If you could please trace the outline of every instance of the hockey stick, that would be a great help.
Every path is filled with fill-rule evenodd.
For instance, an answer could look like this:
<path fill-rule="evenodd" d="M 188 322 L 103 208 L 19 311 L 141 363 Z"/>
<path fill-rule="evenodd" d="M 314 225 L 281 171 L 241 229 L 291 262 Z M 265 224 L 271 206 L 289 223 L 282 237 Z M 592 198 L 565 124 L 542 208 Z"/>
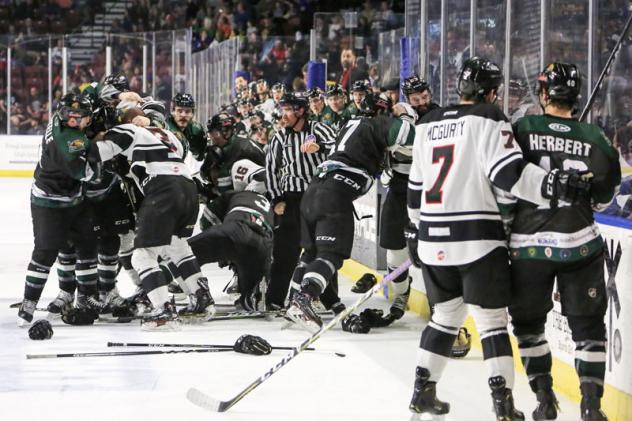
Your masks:
<path fill-rule="evenodd" d="M 203 349 L 172 350 L 164 351 L 160 350 L 142 351 L 109 352 L 98 352 L 76 353 L 46 354 L 27 354 L 26 359 L 41 359 L 64 358 L 93 357 L 125 356 L 142 355 L 172 354 L 181 353 L 192 353 L 215 352 L 227 352 L 234 351 L 231 349 L 224 349 L 214 348 L 208 349 Z"/>
<path fill-rule="evenodd" d="M 180 344 L 158 343 L 126 343 L 108 342 L 107 347 L 149 347 L 164 348 L 162 347 L 171 348 L 195 348 L 228 349 L 233 349 L 233 345 L 202 344 Z M 271 350 L 290 350 L 294 349 L 293 347 L 281 346 L 272 346 Z M 346 354 L 336 351 L 331 351 L 337 356 L 345 358 Z M 310 346 L 309 348 L 305 348 L 305 351 L 326 351 L 324 350 L 319 350 Z"/>
<path fill-rule="evenodd" d="M 632 13 L 626 23 L 623 30 L 620 35 L 599 77 L 579 118 L 579 121 L 583 121 L 595 100 L 596 99 L 596 95 L 599 91 L 602 83 L 606 75 L 610 72 L 610 68 L 613 63 L 616 56 L 620 50 L 627 33 L 632 23 Z"/>
<path fill-rule="evenodd" d="M 325 333 L 350 314 L 366 301 L 375 293 L 389 282 L 396 278 L 409 268 L 411 264 L 409 259 L 405 263 L 383 278 L 381 282 L 377 284 L 371 289 L 364 294 L 353 304 L 340 313 L 318 331 L 312 335 L 299 345 L 291 350 L 282 360 L 250 384 L 230 400 L 224 401 L 219 401 L 195 388 L 190 388 L 187 392 L 187 399 L 196 405 L 208 410 L 219 412 L 225 412 L 233 406 L 284 366 L 300 353 L 317 340 Z"/>

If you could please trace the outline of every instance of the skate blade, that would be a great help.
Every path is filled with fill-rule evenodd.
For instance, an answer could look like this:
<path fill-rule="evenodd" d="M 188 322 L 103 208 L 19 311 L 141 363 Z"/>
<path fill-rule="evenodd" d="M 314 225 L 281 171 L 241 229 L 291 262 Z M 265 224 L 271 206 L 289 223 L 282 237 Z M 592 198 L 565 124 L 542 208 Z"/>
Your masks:
<path fill-rule="evenodd" d="M 409 419 L 409 421 L 442 421 L 446 420 L 445 415 L 439 415 L 426 412 L 427 413 L 413 413 Z"/>
<path fill-rule="evenodd" d="M 56 321 L 61 319 L 61 313 L 54 313 L 48 312 L 46 319 L 50 321 Z"/>
<path fill-rule="evenodd" d="M 299 309 L 294 307 L 290 307 L 286 313 L 286 317 L 288 318 L 297 325 L 308 331 L 313 334 L 318 332 L 322 328 L 317 323 L 311 320 L 305 318 L 303 314 Z"/>
<path fill-rule="evenodd" d="M 146 331 L 170 332 L 175 331 L 182 331 L 182 323 L 178 319 L 173 321 L 169 321 L 157 323 L 152 321 L 150 322 L 141 322 L 141 330 Z"/>

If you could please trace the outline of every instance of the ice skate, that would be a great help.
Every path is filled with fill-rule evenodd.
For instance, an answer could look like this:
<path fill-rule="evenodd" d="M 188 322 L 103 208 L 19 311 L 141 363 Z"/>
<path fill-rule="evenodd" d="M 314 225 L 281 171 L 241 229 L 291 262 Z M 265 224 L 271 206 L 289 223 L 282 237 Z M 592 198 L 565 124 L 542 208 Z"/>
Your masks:
<path fill-rule="evenodd" d="M 298 324 L 310 332 L 315 333 L 319 331 L 323 324 L 322 320 L 316 313 L 312 307 L 312 300 L 310 296 L 302 292 L 300 292 L 295 294 L 286 313 L 290 320 Z"/>
<path fill-rule="evenodd" d="M 538 405 L 532 414 L 533 420 L 553 420 L 557 419 L 557 413 L 559 409 L 559 405 L 555 395 L 552 389 L 552 379 L 550 375 L 539 376 L 530 382 L 535 389 Z"/>
<path fill-rule="evenodd" d="M 175 300 L 175 301 L 180 302 L 186 300 L 187 296 L 187 295 L 176 281 L 172 281 L 172 282 L 168 284 L 168 290 L 169 294 L 172 294 Z"/>
<path fill-rule="evenodd" d="M 179 311 L 179 315 L 181 318 L 189 323 L 193 323 L 207 320 L 213 317 L 216 312 L 215 303 L 205 283 L 204 285 L 200 284 L 200 288 L 195 293 L 189 296 L 190 302 L 187 307 Z"/>
<path fill-rule="evenodd" d="M 81 309 L 89 309 L 94 311 L 99 315 L 106 307 L 106 303 L 99 300 L 98 296 L 94 295 L 87 295 L 79 293 L 78 292 L 75 307 Z"/>
<path fill-rule="evenodd" d="M 489 379 L 488 383 L 492 391 L 491 396 L 492 396 L 493 406 L 498 421 L 521 421 L 525 419 L 524 414 L 515 408 L 511 389 L 506 387 L 506 380 L 501 376 L 497 376 Z"/>
<path fill-rule="evenodd" d="M 414 390 L 412 398 L 409 407 L 411 411 L 417 414 L 423 414 L 427 413 L 435 415 L 440 415 L 447 414 L 450 409 L 449 403 L 443 402 L 437 399 L 436 394 L 436 382 L 429 381 L 430 374 L 428 370 L 422 367 L 416 367 L 416 376 Z"/>
<path fill-rule="evenodd" d="M 580 386 L 582 395 L 581 406 L 581 421 L 607 421 L 607 417 L 600 408 L 601 397 L 599 395 L 603 393 L 603 388 L 599 394 L 598 389 L 602 387 L 592 382 L 583 382 Z"/>
<path fill-rule="evenodd" d="M 141 321 L 141 329 L 145 331 L 177 331 L 181 330 L 181 323 L 174 306 L 171 302 L 167 302 L 160 308 L 158 308 L 144 317 Z"/>
<path fill-rule="evenodd" d="M 35 301 L 24 299 L 22 303 L 19 308 L 18 315 L 17 323 L 18 327 L 27 327 L 32 323 L 34 313 L 36 308 L 37 302 Z"/>
<path fill-rule="evenodd" d="M 74 300 L 74 295 L 62 290 L 61 289 L 57 296 L 52 302 L 48 304 L 47 308 L 48 314 L 47 319 L 55 319 L 60 318 L 63 311 L 68 309 L 72 307 Z"/>

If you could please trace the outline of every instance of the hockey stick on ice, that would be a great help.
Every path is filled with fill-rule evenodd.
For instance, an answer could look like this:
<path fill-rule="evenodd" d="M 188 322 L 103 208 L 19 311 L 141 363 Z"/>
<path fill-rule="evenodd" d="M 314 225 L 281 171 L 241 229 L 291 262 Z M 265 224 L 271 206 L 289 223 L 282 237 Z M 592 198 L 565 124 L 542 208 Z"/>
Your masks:
<path fill-rule="evenodd" d="M 353 304 L 340 313 L 318 331 L 312 335 L 299 345 L 291 350 L 282 360 L 250 384 L 230 400 L 224 401 L 219 401 L 195 388 L 190 388 L 187 392 L 187 399 L 196 405 L 208 410 L 219 412 L 225 412 L 233 406 L 284 366 L 300 353 L 317 340 L 325 333 L 350 314 L 366 301 L 375 293 L 389 282 L 396 278 L 409 268 L 411 264 L 409 259 L 405 263 L 383 278 L 381 282 L 377 284 L 371 289 L 364 294 Z"/>
<path fill-rule="evenodd" d="M 107 347 L 139 347 L 162 348 L 190 348 L 233 349 L 233 345 L 203 344 L 191 344 L 147 343 L 126 343 L 108 342 Z M 272 346 L 271 350 L 290 350 L 294 349 L 293 347 L 281 346 Z M 337 351 L 332 351 L 336 356 L 345 357 L 345 354 Z M 306 351 L 326 351 L 311 347 L 304 350 Z"/>
<path fill-rule="evenodd" d="M 632 13 L 626 23 L 623 30 L 620 35 L 618 40 L 613 49 L 599 77 L 579 118 L 579 121 L 583 121 L 595 100 L 597 94 L 605 77 L 610 71 L 610 69 L 623 43 L 632 22 Z"/>
<path fill-rule="evenodd" d="M 160 350 L 142 351 L 109 352 L 98 352 L 76 353 L 48 354 L 27 354 L 26 359 L 42 359 L 65 358 L 92 357 L 126 356 L 141 355 L 173 354 L 180 353 L 193 353 L 216 352 L 229 352 L 233 349 L 215 348 L 206 349 L 169 350 L 165 351 Z"/>

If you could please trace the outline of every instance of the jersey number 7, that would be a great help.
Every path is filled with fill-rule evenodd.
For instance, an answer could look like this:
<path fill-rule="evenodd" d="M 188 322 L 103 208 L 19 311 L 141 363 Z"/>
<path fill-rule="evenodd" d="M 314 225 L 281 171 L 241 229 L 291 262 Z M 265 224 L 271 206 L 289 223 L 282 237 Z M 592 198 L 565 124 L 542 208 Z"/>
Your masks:
<path fill-rule="evenodd" d="M 437 178 L 431 188 L 425 192 L 426 203 L 442 203 L 443 186 L 453 163 L 454 157 L 454 145 L 446 145 L 432 148 L 432 163 L 436 164 L 440 162 L 441 166 Z"/>

